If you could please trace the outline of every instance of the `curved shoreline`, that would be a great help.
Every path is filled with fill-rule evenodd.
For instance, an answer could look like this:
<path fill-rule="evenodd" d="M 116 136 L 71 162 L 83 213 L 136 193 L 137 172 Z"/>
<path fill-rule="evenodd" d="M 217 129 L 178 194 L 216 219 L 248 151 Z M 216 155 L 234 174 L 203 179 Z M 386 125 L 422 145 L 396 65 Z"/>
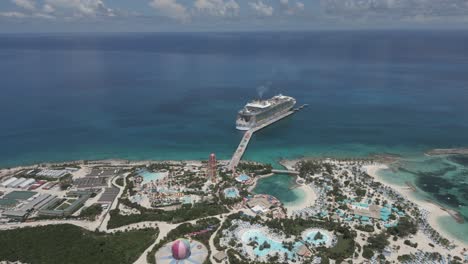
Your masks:
<path fill-rule="evenodd" d="M 252 185 L 249 186 L 247 190 L 249 191 L 247 192 L 252 192 L 253 190 L 257 186 L 258 180 L 265 178 L 271 177 L 272 176 L 276 174 L 274 173 L 268 173 L 270 174 L 260 175 L 255 177 Z"/>
<path fill-rule="evenodd" d="M 310 207 L 314 205 L 317 198 L 317 194 L 316 194 L 314 189 L 310 186 L 305 184 L 301 185 L 295 184 L 293 188 L 290 189 L 290 191 L 298 190 L 304 194 L 300 199 L 293 202 L 287 203 L 282 202 L 284 208 L 286 208 L 288 216 L 292 216 L 295 211 Z M 269 173 L 271 174 L 261 175 L 256 177 L 254 183 L 248 187 L 248 191 L 251 192 L 255 189 L 259 180 L 270 177 L 276 175 L 275 173 Z"/>
<path fill-rule="evenodd" d="M 293 213 L 296 211 L 313 206 L 315 203 L 317 199 L 317 195 L 312 187 L 308 185 L 300 185 L 299 187 L 295 188 L 301 190 L 304 194 L 304 198 L 303 196 L 302 201 L 285 204 L 282 205 L 287 209 L 287 215 L 289 216 L 293 216 Z"/>
<path fill-rule="evenodd" d="M 415 192 L 413 188 L 401 186 L 390 182 L 386 181 L 379 172 L 385 169 L 389 169 L 389 166 L 382 164 L 376 164 L 374 165 L 368 165 L 364 166 L 368 174 L 373 177 L 377 181 L 388 186 L 393 189 L 407 199 L 430 213 L 427 220 L 430 225 L 443 236 L 454 242 L 462 247 L 468 247 L 468 241 L 464 241 L 455 236 L 443 228 L 438 219 L 444 216 L 448 216 L 453 217 L 451 213 L 445 208 L 430 201 L 417 199 L 414 195 Z"/>

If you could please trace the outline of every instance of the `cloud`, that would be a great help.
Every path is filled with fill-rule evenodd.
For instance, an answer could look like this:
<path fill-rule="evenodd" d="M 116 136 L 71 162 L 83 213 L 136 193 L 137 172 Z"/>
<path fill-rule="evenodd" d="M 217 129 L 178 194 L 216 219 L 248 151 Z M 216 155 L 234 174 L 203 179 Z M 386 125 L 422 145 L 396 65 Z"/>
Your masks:
<path fill-rule="evenodd" d="M 330 15 L 353 17 L 363 17 L 365 16 L 389 18 L 397 18 L 422 17 L 426 18 L 430 17 L 463 16 L 467 14 L 468 9 L 467 0 L 321 0 L 321 4 L 326 13 Z"/>
<path fill-rule="evenodd" d="M 249 2 L 249 6 L 254 10 L 255 10 L 258 15 L 265 16 L 272 16 L 274 11 L 274 8 L 271 6 L 264 3 L 263 2 L 262 0 L 259 0 L 255 2 Z"/>
<path fill-rule="evenodd" d="M 305 7 L 304 3 L 300 2 L 297 2 L 296 4 L 296 8 L 302 11 L 302 9 L 303 11 Z"/>
<path fill-rule="evenodd" d="M 194 4 L 195 9 L 199 12 L 203 13 L 207 13 L 214 16 L 238 16 L 240 7 L 238 3 L 234 0 L 196 0 Z"/>
<path fill-rule="evenodd" d="M 27 10 L 33 10 L 37 7 L 35 7 L 35 2 L 32 0 L 12 0 L 13 3 L 18 6 Z"/>
<path fill-rule="evenodd" d="M 50 5 L 49 4 L 45 4 L 42 8 L 42 11 L 45 13 L 51 13 L 55 12 L 55 8 L 54 8 Z"/>
<path fill-rule="evenodd" d="M 57 18 L 55 16 L 43 13 L 36 13 L 31 17 L 43 19 L 47 19 L 52 20 Z"/>
<path fill-rule="evenodd" d="M 60 13 L 65 16 L 67 16 L 71 13 L 74 17 L 84 17 L 107 16 L 115 16 L 114 11 L 106 6 L 102 0 L 45 0 L 43 9 L 51 12 Z"/>
<path fill-rule="evenodd" d="M 0 12 L 0 17 L 13 18 L 22 18 L 27 17 L 27 15 L 23 13 L 19 12 Z"/>
<path fill-rule="evenodd" d="M 183 5 L 178 3 L 177 0 L 153 0 L 148 4 L 152 7 L 160 12 L 164 15 L 171 18 L 184 22 L 190 20 L 190 16 L 188 12 L 187 13 L 187 8 Z"/>
<path fill-rule="evenodd" d="M 293 15 L 302 11 L 306 8 L 305 7 L 304 3 L 297 1 L 295 2 L 287 0 L 280 0 L 280 11 L 288 15 Z"/>

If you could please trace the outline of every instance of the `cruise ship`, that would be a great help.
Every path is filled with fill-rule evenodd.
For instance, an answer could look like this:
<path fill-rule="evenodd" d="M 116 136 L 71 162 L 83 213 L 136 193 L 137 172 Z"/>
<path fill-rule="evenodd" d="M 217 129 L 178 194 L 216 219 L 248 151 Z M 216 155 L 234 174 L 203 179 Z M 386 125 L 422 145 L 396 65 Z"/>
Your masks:
<path fill-rule="evenodd" d="M 236 128 L 239 130 L 248 130 L 263 124 L 289 111 L 293 108 L 296 103 L 295 99 L 291 97 L 279 94 L 267 100 L 259 100 L 253 101 L 244 106 L 244 108 L 239 111 L 236 122 Z"/>

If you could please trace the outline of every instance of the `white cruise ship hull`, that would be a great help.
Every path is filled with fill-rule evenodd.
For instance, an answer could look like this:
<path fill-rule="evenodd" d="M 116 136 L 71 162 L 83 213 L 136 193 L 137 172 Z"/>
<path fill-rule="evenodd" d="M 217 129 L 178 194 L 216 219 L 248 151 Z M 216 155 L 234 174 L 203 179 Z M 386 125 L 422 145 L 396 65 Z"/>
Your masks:
<path fill-rule="evenodd" d="M 237 130 L 246 131 L 250 129 L 250 127 L 240 126 L 236 126 L 236 128 Z"/>
<path fill-rule="evenodd" d="M 258 100 L 247 104 L 244 108 L 239 111 L 236 121 L 236 129 L 243 131 L 249 130 L 267 123 L 271 120 L 276 118 L 281 115 L 289 111 L 294 107 L 296 101 L 293 97 L 284 96 L 280 94 L 280 95 L 272 97 L 271 99 L 259 101 Z"/>

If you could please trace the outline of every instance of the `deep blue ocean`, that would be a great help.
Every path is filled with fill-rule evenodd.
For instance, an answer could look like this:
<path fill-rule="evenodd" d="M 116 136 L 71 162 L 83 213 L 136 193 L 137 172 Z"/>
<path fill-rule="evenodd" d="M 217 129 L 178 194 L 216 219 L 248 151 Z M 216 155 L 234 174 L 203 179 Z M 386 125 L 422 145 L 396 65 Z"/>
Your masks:
<path fill-rule="evenodd" d="M 0 35 L 0 167 L 50 161 L 111 158 L 142 159 L 207 159 L 210 152 L 216 152 L 218 159 L 229 159 L 243 134 L 234 128 L 236 113 L 246 102 L 261 95 L 266 98 L 279 93 L 294 96 L 300 104 L 310 104 L 304 110 L 260 132 L 253 137 L 245 158 L 274 163 L 277 159 L 307 156 L 364 156 L 377 153 L 401 154 L 407 161 L 407 167 L 415 172 L 389 176 L 403 181 L 408 177 L 432 198 L 468 214 L 468 172 L 463 160 L 425 159 L 421 154 L 426 150 L 434 148 L 468 147 L 468 31 L 324 31 L 318 32 L 191 33 L 64 34 Z M 425 173 L 421 168 L 434 172 L 432 176 L 447 179 L 437 188 L 425 189 Z M 439 170 L 443 164 L 456 163 L 457 170 Z M 457 204 L 447 200 L 447 193 L 456 193 Z"/>

